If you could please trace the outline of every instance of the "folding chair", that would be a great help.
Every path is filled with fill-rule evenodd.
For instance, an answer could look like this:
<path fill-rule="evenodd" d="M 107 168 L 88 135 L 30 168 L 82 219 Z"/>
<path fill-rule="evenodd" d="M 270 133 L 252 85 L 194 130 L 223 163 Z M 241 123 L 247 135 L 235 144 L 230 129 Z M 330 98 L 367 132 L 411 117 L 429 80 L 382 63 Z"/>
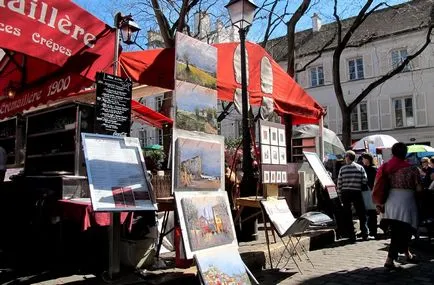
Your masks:
<path fill-rule="evenodd" d="M 302 275 L 302 271 L 296 259 L 295 254 L 301 263 L 302 260 L 301 255 L 305 254 L 307 261 L 312 265 L 313 269 L 315 267 L 310 258 L 307 250 L 301 242 L 301 239 L 306 231 L 312 224 L 316 224 L 320 225 L 327 222 L 332 221 L 327 215 L 317 212 L 313 212 L 307 213 L 296 219 L 291 212 L 285 200 L 280 199 L 278 200 L 267 200 L 261 201 L 261 206 L 266 214 L 266 216 L 284 246 L 284 250 L 277 263 L 277 267 L 287 251 Z M 286 237 L 288 241 L 284 241 Z M 298 251 L 299 248 L 301 252 Z"/>

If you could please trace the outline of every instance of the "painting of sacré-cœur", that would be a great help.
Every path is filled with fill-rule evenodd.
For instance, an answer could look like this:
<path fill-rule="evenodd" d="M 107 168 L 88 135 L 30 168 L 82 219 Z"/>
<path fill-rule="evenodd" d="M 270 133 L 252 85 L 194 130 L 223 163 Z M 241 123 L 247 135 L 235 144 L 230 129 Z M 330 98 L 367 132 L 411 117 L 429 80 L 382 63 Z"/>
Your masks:
<path fill-rule="evenodd" d="M 193 252 L 218 246 L 233 244 L 235 237 L 231 214 L 229 212 L 229 206 L 227 200 L 217 191 L 215 196 L 209 195 L 197 195 L 189 197 L 183 197 L 180 202 L 182 209 L 182 216 L 184 221 L 185 229 L 187 233 L 190 252 Z"/>
<path fill-rule="evenodd" d="M 215 190 L 222 188 L 222 144 L 216 140 L 215 142 L 196 139 L 192 139 L 180 137 L 176 140 L 175 165 L 175 189 L 187 189 L 198 190 L 202 189 Z"/>

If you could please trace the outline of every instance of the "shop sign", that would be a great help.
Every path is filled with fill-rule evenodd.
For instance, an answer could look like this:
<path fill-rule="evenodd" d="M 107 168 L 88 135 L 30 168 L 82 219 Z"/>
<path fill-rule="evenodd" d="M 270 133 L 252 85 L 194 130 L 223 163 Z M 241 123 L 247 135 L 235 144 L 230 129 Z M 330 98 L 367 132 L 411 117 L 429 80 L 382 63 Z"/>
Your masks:
<path fill-rule="evenodd" d="M 104 73 L 98 73 L 96 81 L 96 113 L 95 132 L 101 134 L 106 134 L 118 136 L 129 136 L 130 132 L 131 120 L 132 81 L 128 78 L 124 78 Z"/>

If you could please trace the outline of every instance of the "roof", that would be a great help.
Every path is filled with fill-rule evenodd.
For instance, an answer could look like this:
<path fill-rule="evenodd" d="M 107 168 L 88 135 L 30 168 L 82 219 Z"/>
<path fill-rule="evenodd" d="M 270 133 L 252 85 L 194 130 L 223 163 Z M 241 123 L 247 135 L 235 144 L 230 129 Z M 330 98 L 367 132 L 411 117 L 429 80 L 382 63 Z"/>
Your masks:
<path fill-rule="evenodd" d="M 349 45 L 355 46 L 363 44 L 367 40 L 371 41 L 395 35 L 424 29 L 427 25 L 430 17 L 431 7 L 434 3 L 434 0 L 412 0 L 412 1 L 378 10 L 371 14 L 361 25 L 355 32 L 350 41 Z M 296 33 L 295 42 L 296 40 L 296 56 L 301 57 L 316 53 L 324 48 L 329 41 L 334 38 L 337 25 L 335 21 L 331 23 L 322 25 L 320 31 L 314 33 L 312 29 L 305 30 Z M 276 61 L 284 61 L 287 57 L 287 49 L 286 36 L 270 40 L 267 44 L 267 49 Z M 342 20 L 343 35 L 357 17 L 352 17 L 347 19 Z M 324 50 L 333 50 L 336 46 L 336 38 L 334 41 Z"/>

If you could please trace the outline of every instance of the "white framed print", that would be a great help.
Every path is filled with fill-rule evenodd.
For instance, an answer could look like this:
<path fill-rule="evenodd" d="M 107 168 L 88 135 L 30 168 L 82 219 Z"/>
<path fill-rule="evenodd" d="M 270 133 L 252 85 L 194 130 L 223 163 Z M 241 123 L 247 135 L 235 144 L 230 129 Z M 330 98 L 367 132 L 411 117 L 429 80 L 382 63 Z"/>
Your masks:
<path fill-rule="evenodd" d="M 270 171 L 270 183 L 276 183 L 276 171 Z"/>
<path fill-rule="evenodd" d="M 285 133 L 285 129 L 278 129 L 278 142 L 279 146 L 286 146 L 286 140 Z"/>
<path fill-rule="evenodd" d="M 270 127 L 268 126 L 260 125 L 260 142 L 261 144 L 265 144 L 269 145 L 270 143 Z"/>
<path fill-rule="evenodd" d="M 270 171 L 263 171 L 263 183 L 270 183 Z"/>
<path fill-rule="evenodd" d="M 262 164 L 271 164 L 271 153 L 270 146 L 268 145 L 261 145 L 261 158 Z"/>
<path fill-rule="evenodd" d="M 276 183 L 281 183 L 282 182 L 281 177 L 281 171 L 277 171 L 276 174 Z"/>
<path fill-rule="evenodd" d="M 287 183 L 287 172 L 286 171 L 282 171 L 281 176 L 281 182 L 283 183 Z"/>
<path fill-rule="evenodd" d="M 270 127 L 270 144 L 272 145 L 276 145 L 277 147 L 278 143 L 278 133 L 277 128 L 273 127 Z"/>
<path fill-rule="evenodd" d="M 286 147 L 279 147 L 279 164 L 284 165 L 288 164 L 287 163 Z"/>
<path fill-rule="evenodd" d="M 279 158 L 279 147 L 275 146 L 272 146 L 270 147 L 271 151 L 271 164 L 279 164 L 280 159 Z"/>

